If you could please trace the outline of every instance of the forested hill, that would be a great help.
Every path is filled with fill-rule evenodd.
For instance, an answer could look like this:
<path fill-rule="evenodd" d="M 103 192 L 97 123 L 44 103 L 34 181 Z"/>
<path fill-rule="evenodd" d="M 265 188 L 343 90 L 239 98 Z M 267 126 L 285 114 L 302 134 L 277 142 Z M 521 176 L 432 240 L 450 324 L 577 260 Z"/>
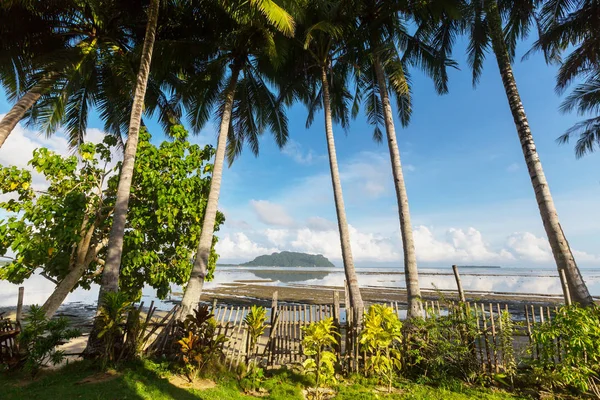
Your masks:
<path fill-rule="evenodd" d="M 329 260 L 322 255 L 315 255 L 303 253 L 283 251 L 279 253 L 273 253 L 270 255 L 262 255 L 249 262 L 240 265 L 249 266 L 270 266 L 293 267 L 336 267 Z"/>

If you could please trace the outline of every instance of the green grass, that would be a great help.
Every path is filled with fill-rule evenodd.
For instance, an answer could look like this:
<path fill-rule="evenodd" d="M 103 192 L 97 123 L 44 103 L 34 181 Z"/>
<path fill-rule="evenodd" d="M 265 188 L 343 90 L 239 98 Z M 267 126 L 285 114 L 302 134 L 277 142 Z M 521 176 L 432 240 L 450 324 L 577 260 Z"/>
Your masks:
<path fill-rule="evenodd" d="M 108 399 L 199 400 L 224 400 L 253 399 L 253 397 L 242 394 L 233 376 L 227 373 L 218 373 L 217 387 L 201 391 L 182 389 L 171 384 L 168 380 L 169 372 L 162 365 L 147 361 L 127 365 L 118 377 L 104 382 L 79 384 L 81 380 L 98 372 L 91 364 L 84 362 L 73 363 L 58 371 L 45 373 L 42 377 L 23 386 L 15 386 L 15 383 L 28 381 L 16 375 L 0 375 L 0 396 L 3 400 L 38 399 L 66 400 L 75 399 Z M 444 399 L 455 400 L 472 399 L 505 400 L 518 398 L 505 393 L 472 388 L 458 382 L 445 387 L 434 387 L 407 382 L 398 384 L 396 393 L 390 395 L 377 391 L 368 380 L 358 379 L 351 383 L 339 384 L 337 400 L 413 399 Z M 269 392 L 268 400 L 302 400 L 302 388 L 308 383 L 303 376 L 284 370 L 275 372 L 263 385 Z"/>

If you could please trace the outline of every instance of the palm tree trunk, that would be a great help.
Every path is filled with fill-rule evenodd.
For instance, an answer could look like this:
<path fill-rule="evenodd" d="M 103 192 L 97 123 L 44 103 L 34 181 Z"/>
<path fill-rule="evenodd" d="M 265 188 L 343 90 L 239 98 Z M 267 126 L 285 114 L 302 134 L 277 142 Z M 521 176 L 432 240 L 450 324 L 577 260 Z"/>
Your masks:
<path fill-rule="evenodd" d="M 389 98 L 385 76 L 379 57 L 375 56 L 374 65 L 376 74 L 382 103 L 393 175 L 397 198 L 400 226 L 403 248 L 405 275 L 407 293 L 408 309 L 408 318 L 422 316 L 422 307 L 416 255 L 412 227 L 410 219 L 409 204 L 408 199 L 396 136 L 392 109 Z"/>
<path fill-rule="evenodd" d="M 24 117 L 26 113 L 40 98 L 43 94 L 51 85 L 58 74 L 56 73 L 52 73 L 41 80 L 16 102 L 8 113 L 4 116 L 0 122 L 0 149 L 8 137 L 20 120 Z"/>
<path fill-rule="evenodd" d="M 138 73 L 129 126 L 128 138 L 125 150 L 118 186 L 112 226 L 110 233 L 106 263 L 103 271 L 101 285 L 99 293 L 99 304 L 105 292 L 117 292 L 119 285 L 119 274 L 123 247 L 124 231 L 126 222 L 130 192 L 139 135 L 139 131 L 150 67 L 157 26 L 158 15 L 160 0 L 152 0 L 150 4 L 146 33 L 142 53 L 140 68 Z"/>
<path fill-rule="evenodd" d="M 518 133 L 524 156 L 532 183 L 542 220 L 560 276 L 560 271 L 564 270 L 571 295 L 574 301 L 582 305 L 588 305 L 593 304 L 593 300 L 581 275 L 559 221 L 558 216 L 534 141 L 517 87 L 503 35 L 501 18 L 496 0 L 486 0 L 486 12 L 490 29 L 493 50 L 495 54 L 503 84 Z"/>
<path fill-rule="evenodd" d="M 226 147 L 237 82 L 240 69 L 235 62 L 232 68 L 232 74 L 225 95 L 225 102 L 220 127 L 214 163 L 210 188 L 197 252 L 189 280 L 184 293 L 178 317 L 181 321 L 198 306 L 202 292 L 205 279 L 208 273 L 208 266 L 209 258 L 213 242 L 213 237 L 222 178 Z"/>
<path fill-rule="evenodd" d="M 338 166 L 332 124 L 330 97 L 326 68 L 322 66 L 322 83 L 323 101 L 325 120 L 325 129 L 329 156 L 329 160 L 336 211 L 340 236 L 342 255 L 346 279 L 348 284 L 351 306 L 353 307 L 356 319 L 359 324 L 362 319 L 362 314 L 364 309 L 364 305 L 359 288 L 358 281 L 353 261 L 349 232 L 344 203 L 341 183 Z"/>

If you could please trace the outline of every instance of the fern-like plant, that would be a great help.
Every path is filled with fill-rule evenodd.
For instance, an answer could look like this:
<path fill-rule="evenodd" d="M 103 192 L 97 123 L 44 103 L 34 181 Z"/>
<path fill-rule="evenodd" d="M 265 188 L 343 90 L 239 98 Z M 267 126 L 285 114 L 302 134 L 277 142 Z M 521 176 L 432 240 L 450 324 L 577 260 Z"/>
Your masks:
<path fill-rule="evenodd" d="M 123 346 L 125 333 L 124 329 L 129 312 L 133 309 L 129 296 L 123 292 L 106 292 L 104 295 L 96 317 L 96 322 L 98 329 L 98 339 L 102 339 L 102 348 L 101 359 L 103 368 L 109 364 L 117 362 Z"/>
<path fill-rule="evenodd" d="M 73 338 L 81 335 L 80 331 L 76 329 L 70 329 L 68 320 L 64 317 L 49 319 L 45 317 L 45 311 L 40 307 L 36 305 L 32 305 L 27 315 L 24 319 L 24 328 L 17 338 L 20 350 L 23 354 L 24 361 L 22 365 L 23 369 L 33 377 L 38 373 L 41 368 L 49 364 L 55 365 L 61 362 L 64 358 L 64 352 L 56 349 L 57 346 L 64 343 Z"/>

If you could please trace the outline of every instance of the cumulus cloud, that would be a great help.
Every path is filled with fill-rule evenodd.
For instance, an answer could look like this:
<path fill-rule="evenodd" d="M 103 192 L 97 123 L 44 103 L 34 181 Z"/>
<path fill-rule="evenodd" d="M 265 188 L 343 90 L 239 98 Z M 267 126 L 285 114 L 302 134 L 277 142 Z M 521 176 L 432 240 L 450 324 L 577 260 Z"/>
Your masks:
<path fill-rule="evenodd" d="M 336 222 L 321 217 L 315 216 L 317 217 L 312 217 L 308 218 L 306 224 L 309 229 L 313 231 L 321 231 L 334 230 L 338 228 Z"/>
<path fill-rule="evenodd" d="M 251 200 L 250 203 L 259 220 L 265 224 L 276 226 L 286 226 L 288 227 L 294 225 L 294 220 L 287 212 L 283 206 L 266 200 Z"/>
<path fill-rule="evenodd" d="M 244 233 L 239 232 L 232 234 L 227 234 L 219 240 L 216 246 L 216 250 L 222 259 L 228 260 L 249 260 L 263 254 L 268 254 L 279 251 L 277 247 L 268 247 L 260 245 L 252 240 Z"/>
<path fill-rule="evenodd" d="M 506 244 L 518 259 L 539 263 L 544 262 L 551 262 L 553 259 L 550 246 L 546 238 L 537 238 L 534 234 L 527 232 L 518 232 L 510 235 L 507 239 Z"/>

